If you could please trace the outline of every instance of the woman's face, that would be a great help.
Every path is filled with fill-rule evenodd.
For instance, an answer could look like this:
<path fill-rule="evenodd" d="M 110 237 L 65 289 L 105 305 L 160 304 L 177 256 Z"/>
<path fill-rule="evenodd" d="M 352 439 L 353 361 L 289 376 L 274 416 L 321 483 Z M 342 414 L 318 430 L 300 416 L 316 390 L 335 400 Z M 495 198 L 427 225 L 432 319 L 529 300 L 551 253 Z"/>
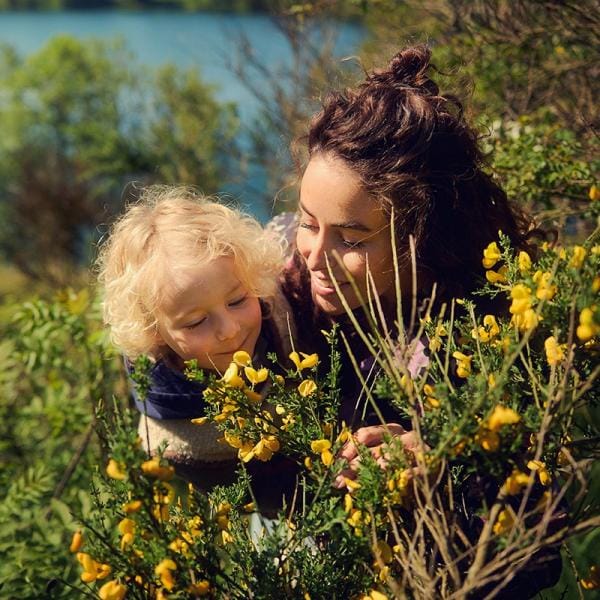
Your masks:
<path fill-rule="evenodd" d="M 349 282 L 349 275 L 353 278 L 363 299 L 367 300 L 367 270 L 371 273 L 378 296 L 393 298 L 394 286 L 394 273 L 390 234 L 389 220 L 378 203 L 362 186 L 358 176 L 340 158 L 317 154 L 311 159 L 302 179 L 300 195 L 300 221 L 296 241 L 298 250 L 304 259 L 310 273 L 312 297 L 316 305 L 326 314 L 337 315 L 344 313 L 344 308 L 332 282 L 331 271 L 351 309 L 357 308 L 361 303 Z"/>

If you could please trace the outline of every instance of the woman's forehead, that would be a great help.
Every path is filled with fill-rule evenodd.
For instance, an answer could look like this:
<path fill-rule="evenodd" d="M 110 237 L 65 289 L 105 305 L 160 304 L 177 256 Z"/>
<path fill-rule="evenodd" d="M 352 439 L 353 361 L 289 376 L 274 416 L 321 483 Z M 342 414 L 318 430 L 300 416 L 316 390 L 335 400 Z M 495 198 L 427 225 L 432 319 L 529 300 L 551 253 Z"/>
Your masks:
<path fill-rule="evenodd" d="M 311 159 L 303 176 L 300 194 L 300 208 L 310 216 L 321 222 L 330 226 L 348 228 L 367 231 L 380 227 L 388 221 L 380 203 L 368 193 L 362 185 L 359 176 L 350 169 L 342 160 L 322 155 L 316 155 Z"/>

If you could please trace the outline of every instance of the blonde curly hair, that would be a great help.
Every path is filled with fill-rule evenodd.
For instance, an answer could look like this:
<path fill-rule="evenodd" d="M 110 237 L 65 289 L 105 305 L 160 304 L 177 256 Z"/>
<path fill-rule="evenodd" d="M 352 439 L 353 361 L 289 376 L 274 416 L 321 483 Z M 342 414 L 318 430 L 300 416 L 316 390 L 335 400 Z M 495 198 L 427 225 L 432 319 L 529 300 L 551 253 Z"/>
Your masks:
<path fill-rule="evenodd" d="M 110 328 L 112 341 L 128 358 L 134 359 L 141 354 L 152 354 L 156 349 L 157 316 L 166 290 L 176 283 L 177 271 L 222 257 L 233 257 L 236 274 L 249 293 L 268 303 L 276 291 L 278 275 L 283 265 L 283 244 L 275 234 L 265 231 L 254 218 L 212 200 L 187 187 L 149 186 L 143 190 L 140 200 L 128 206 L 124 214 L 115 222 L 106 240 L 101 246 L 97 261 L 98 277 L 102 289 L 104 321 Z"/>

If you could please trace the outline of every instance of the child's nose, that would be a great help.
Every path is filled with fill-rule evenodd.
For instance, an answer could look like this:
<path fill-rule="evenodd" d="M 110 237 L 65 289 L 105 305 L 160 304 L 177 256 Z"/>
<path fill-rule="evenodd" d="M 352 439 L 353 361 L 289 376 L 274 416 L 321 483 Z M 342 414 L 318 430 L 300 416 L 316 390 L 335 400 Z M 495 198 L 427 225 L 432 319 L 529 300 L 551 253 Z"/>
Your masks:
<path fill-rule="evenodd" d="M 230 339 L 234 337 L 239 333 L 240 327 L 238 321 L 227 316 L 224 316 L 220 318 L 218 325 L 216 336 L 219 341 L 224 341 Z"/>

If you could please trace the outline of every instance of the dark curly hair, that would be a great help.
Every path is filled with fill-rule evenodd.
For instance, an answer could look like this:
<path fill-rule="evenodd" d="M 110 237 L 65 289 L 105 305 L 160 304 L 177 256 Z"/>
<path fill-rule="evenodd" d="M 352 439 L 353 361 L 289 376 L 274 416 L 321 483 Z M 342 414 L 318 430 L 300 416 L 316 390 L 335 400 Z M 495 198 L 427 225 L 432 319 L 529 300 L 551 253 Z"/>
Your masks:
<path fill-rule="evenodd" d="M 514 247 L 531 249 L 528 245 L 530 222 L 522 212 L 510 204 L 505 193 L 484 169 L 485 161 L 478 144 L 478 135 L 465 119 L 460 101 L 452 95 L 441 95 L 438 86 L 430 77 L 430 72 L 436 68 L 430 63 L 431 51 L 426 45 L 403 49 L 393 57 L 387 68 L 374 71 L 356 88 L 330 93 L 324 100 L 322 110 L 312 118 L 306 139 L 309 155 L 328 154 L 340 159 L 359 176 L 367 192 L 381 201 L 389 214 L 393 211 L 399 259 L 410 261 L 408 238 L 410 233 L 414 236 L 419 274 L 438 285 L 437 298 L 443 300 L 466 295 L 479 284 L 484 274 L 481 261 L 483 248 L 498 237 L 499 229 L 510 238 Z"/>

